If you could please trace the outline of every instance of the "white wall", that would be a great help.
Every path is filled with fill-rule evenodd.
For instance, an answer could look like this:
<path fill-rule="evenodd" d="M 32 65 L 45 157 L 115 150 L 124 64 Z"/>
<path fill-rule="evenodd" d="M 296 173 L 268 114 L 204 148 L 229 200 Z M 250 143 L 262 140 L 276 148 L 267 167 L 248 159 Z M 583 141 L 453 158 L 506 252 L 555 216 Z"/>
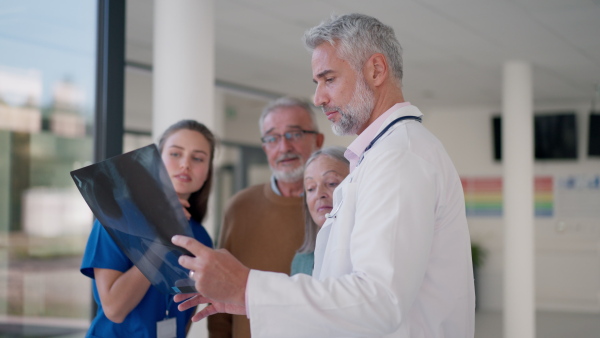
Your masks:
<path fill-rule="evenodd" d="M 555 213 L 553 218 L 535 218 L 536 253 L 535 260 L 536 272 L 536 304 L 538 309 L 573 311 L 600 312 L 600 217 L 562 217 L 556 210 L 557 204 L 555 191 Z M 468 107 L 432 108 L 424 110 L 424 124 L 443 142 L 461 177 L 502 177 L 502 164 L 493 160 L 493 145 L 491 117 L 500 113 L 500 107 L 490 107 L 472 106 Z M 502 294 L 503 268 L 502 256 L 503 244 L 503 220 L 499 218 L 480 218 L 470 217 L 469 222 L 472 240 L 482 244 L 488 251 L 488 256 L 479 278 L 479 305 L 485 309 L 501 309 L 503 300 Z M 556 179 L 566 175 L 577 174 L 600 174 L 600 158 L 590 159 L 585 155 L 587 147 L 589 103 L 573 103 L 573 104 L 534 106 L 536 112 L 577 111 L 579 142 L 579 159 L 575 161 L 536 161 L 534 167 L 535 175 L 552 176 Z"/>

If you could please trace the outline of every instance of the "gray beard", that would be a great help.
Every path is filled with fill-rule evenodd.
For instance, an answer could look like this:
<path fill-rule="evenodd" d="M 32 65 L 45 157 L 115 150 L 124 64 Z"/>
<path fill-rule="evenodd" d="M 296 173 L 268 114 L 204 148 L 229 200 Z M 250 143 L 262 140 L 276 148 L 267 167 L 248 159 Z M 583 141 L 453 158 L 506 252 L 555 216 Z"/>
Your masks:
<path fill-rule="evenodd" d="M 301 165 L 296 168 L 290 171 L 282 171 L 276 170 L 272 167 L 271 166 L 271 170 L 276 180 L 286 182 L 295 182 L 302 181 L 303 177 L 304 169 L 304 165 Z"/>
<path fill-rule="evenodd" d="M 337 136 L 350 135 L 356 135 L 368 120 L 374 107 L 375 101 L 373 93 L 368 87 L 363 77 L 357 83 L 353 94 L 353 98 L 350 103 L 346 106 L 344 111 L 340 108 L 337 109 L 342 118 L 336 123 L 332 123 L 332 130 Z"/>

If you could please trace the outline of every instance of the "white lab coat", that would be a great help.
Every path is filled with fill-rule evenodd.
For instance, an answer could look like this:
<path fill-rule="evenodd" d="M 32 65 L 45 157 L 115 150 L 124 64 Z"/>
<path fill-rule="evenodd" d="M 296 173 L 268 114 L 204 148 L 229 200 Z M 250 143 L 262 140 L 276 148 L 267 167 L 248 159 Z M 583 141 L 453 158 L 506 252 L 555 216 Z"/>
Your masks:
<path fill-rule="evenodd" d="M 459 176 L 441 143 L 417 121 L 407 120 L 395 125 L 364 155 L 364 159 L 334 192 L 334 209 L 318 234 L 313 277 L 301 274 L 291 277 L 281 274 L 252 270 L 247 283 L 247 305 L 253 337 L 396 337 L 400 338 L 441 337 L 474 337 L 474 289 L 469 236 L 465 213 L 464 198 Z M 421 116 L 419 109 L 408 105 L 392 113 L 383 124 L 381 129 L 398 117 L 408 115 Z"/>

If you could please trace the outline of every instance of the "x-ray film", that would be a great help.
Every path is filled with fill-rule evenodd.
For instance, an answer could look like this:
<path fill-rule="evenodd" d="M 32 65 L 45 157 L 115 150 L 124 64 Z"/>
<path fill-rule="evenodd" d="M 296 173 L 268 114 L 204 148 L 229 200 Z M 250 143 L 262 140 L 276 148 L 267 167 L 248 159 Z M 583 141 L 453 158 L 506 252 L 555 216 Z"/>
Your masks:
<path fill-rule="evenodd" d="M 171 237 L 177 234 L 193 237 L 193 233 L 186 218 L 168 174 L 159 154 L 157 147 L 153 144 L 100 162 L 71 172 L 71 176 L 80 192 L 94 214 L 120 248 L 148 279 L 156 287 L 164 293 L 171 294 L 196 292 L 193 281 L 188 276 L 189 271 L 179 265 L 178 259 L 182 254 L 191 255 L 188 251 L 171 243 Z"/>

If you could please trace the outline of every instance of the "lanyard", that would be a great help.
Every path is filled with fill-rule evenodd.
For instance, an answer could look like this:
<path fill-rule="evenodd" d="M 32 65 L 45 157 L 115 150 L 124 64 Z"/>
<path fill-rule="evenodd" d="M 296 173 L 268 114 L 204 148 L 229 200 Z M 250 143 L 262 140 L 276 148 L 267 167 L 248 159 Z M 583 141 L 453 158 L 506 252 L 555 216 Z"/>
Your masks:
<path fill-rule="evenodd" d="M 169 317 L 170 311 L 170 307 L 173 303 L 173 295 L 167 295 L 166 304 L 165 319 L 168 319 Z"/>
<path fill-rule="evenodd" d="M 369 144 L 365 149 L 362 154 L 357 165 L 357 166 L 361 163 L 364 158 L 365 153 L 377 142 L 379 138 L 385 134 L 392 126 L 399 122 L 403 120 L 415 120 L 419 122 L 423 121 L 421 117 L 413 116 L 404 116 L 397 118 L 394 120 L 383 129 Z"/>

